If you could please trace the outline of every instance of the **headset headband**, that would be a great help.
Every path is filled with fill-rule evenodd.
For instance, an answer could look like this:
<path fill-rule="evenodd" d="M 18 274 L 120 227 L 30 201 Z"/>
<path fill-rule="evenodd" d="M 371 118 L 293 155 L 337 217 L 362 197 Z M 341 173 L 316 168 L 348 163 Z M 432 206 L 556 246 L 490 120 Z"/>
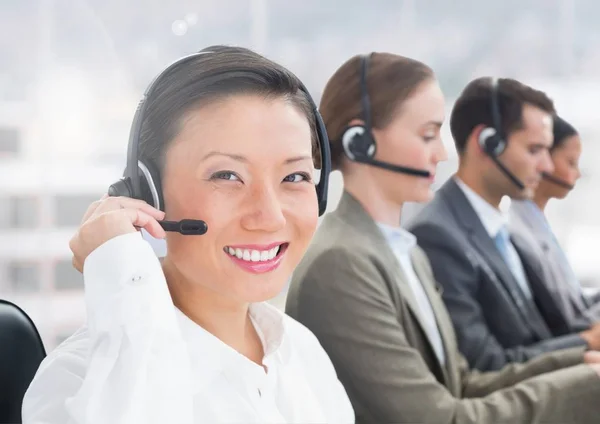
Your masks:
<path fill-rule="evenodd" d="M 504 141 L 504 134 L 503 136 L 501 117 L 499 102 L 498 93 L 499 84 L 498 80 L 494 77 L 492 77 L 491 84 L 491 106 L 492 122 L 493 126 L 496 131 L 497 135 Z"/>
<path fill-rule="evenodd" d="M 139 157 L 139 142 L 143 123 L 148 103 L 148 99 L 152 97 L 162 79 L 176 68 L 185 63 L 206 54 L 211 54 L 211 51 L 201 51 L 178 59 L 165 68 L 159 75 L 154 78 L 145 91 L 137 107 L 133 120 L 129 136 L 126 168 L 124 174 L 124 179 L 129 181 L 133 197 L 142 198 L 142 192 L 139 172 L 145 168 Z M 330 147 L 325 125 L 312 97 L 302 82 L 297 78 L 299 85 L 299 90 L 303 92 L 310 105 L 316 123 L 317 139 L 319 146 L 321 167 L 319 183 L 316 187 L 319 206 L 319 214 L 321 215 L 325 212 L 327 203 L 329 175 L 331 171 Z M 160 181 L 154 181 L 155 184 L 160 184 Z"/>
<path fill-rule="evenodd" d="M 369 131 L 372 129 L 371 124 L 371 113 L 370 98 L 368 92 L 368 83 L 367 85 L 368 74 L 367 74 L 370 57 L 372 56 L 372 52 L 367 55 L 361 55 L 360 87 L 361 91 L 362 116 L 365 124 L 365 128 Z"/>
<path fill-rule="evenodd" d="M 159 82 L 169 73 L 180 65 L 200 56 L 212 52 L 198 52 L 181 58 L 175 61 L 168 66 L 158 75 L 154 78 L 146 89 L 137 107 L 133 120 L 129 137 L 126 168 L 124 177 L 128 177 L 133 190 L 133 194 L 138 197 L 141 193 L 141 187 L 138 169 L 139 163 L 138 150 L 139 142 L 143 121 L 148 103 L 147 101 L 154 93 Z"/>

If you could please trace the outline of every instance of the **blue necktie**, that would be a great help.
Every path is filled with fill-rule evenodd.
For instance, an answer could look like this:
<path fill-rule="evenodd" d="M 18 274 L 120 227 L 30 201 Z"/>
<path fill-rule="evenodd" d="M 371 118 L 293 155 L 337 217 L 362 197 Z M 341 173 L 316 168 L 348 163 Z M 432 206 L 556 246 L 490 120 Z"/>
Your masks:
<path fill-rule="evenodd" d="M 505 262 L 508 266 L 511 272 L 515 278 L 523 293 L 528 299 L 532 299 L 532 295 L 522 263 L 515 249 L 510 240 L 510 237 L 506 227 L 502 227 L 494 239 L 495 243 Z"/>

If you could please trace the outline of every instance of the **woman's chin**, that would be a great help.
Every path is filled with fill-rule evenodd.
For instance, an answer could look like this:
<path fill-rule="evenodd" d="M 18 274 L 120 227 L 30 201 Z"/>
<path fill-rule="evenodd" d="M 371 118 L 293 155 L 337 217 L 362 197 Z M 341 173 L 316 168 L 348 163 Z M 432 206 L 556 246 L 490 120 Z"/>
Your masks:
<path fill-rule="evenodd" d="M 244 301 L 248 303 L 258 303 L 271 301 L 281 294 L 284 288 L 285 284 L 278 284 L 277 286 L 265 288 L 261 288 L 261 290 L 256 290 L 253 288 L 249 290 L 244 293 Z"/>
<path fill-rule="evenodd" d="M 414 193 L 414 194 L 411 199 L 407 199 L 406 201 L 408 202 L 417 203 L 426 203 L 430 201 L 434 198 L 434 192 L 432 189 L 428 188 L 429 189 L 420 190 Z"/>
<path fill-rule="evenodd" d="M 238 294 L 237 297 L 246 303 L 256 303 L 269 301 L 279 296 L 286 287 L 287 279 L 280 271 L 271 275 L 261 275 L 260 278 L 243 279 L 235 290 Z"/>

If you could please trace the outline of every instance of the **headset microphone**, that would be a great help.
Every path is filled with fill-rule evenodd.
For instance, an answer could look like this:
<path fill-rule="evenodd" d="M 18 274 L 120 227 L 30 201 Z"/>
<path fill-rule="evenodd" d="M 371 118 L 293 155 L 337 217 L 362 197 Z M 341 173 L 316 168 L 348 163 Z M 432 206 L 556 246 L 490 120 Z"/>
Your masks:
<path fill-rule="evenodd" d="M 431 173 L 429 171 L 412 168 L 397 165 L 372 159 L 362 162 L 377 167 L 395 172 L 416 176 L 428 178 L 431 177 Z"/>
<path fill-rule="evenodd" d="M 184 219 L 180 221 L 170 221 L 164 220 L 158 222 L 165 231 L 170 232 L 177 232 L 183 235 L 202 235 L 206 233 L 208 229 L 206 222 L 201 220 L 188 219 Z M 108 195 L 117 197 L 125 194 L 128 189 L 126 180 L 122 179 L 111 185 L 108 190 Z M 161 206 L 160 197 L 157 192 L 156 188 L 146 185 L 146 188 L 150 191 L 148 200 L 150 204 L 162 210 Z M 140 166 L 140 172 L 152 182 L 151 174 L 147 173 L 148 169 L 144 166 Z"/>
<path fill-rule="evenodd" d="M 376 142 L 372 132 L 370 102 L 367 84 L 367 72 L 370 55 L 362 55 L 361 60 L 360 83 L 361 94 L 362 116 L 364 124 L 348 126 L 344 131 L 341 142 L 345 155 L 351 160 L 355 162 L 366 164 L 388 170 L 409 175 L 428 178 L 431 177 L 431 173 L 426 170 L 412 168 L 381 161 L 374 159 L 376 151 Z"/>
<path fill-rule="evenodd" d="M 171 232 L 177 232 L 183 235 L 202 235 L 206 233 L 208 229 L 206 222 L 201 220 L 185 219 L 179 221 L 159 221 L 159 223 L 164 230 Z"/>
<path fill-rule="evenodd" d="M 575 186 L 553 175 L 546 173 L 542 173 L 542 177 L 547 181 L 566 189 L 571 190 L 573 190 Z"/>
<path fill-rule="evenodd" d="M 496 156 L 491 156 L 491 158 L 504 175 L 509 178 L 520 190 L 524 190 L 525 189 L 525 185 L 506 167 Z"/>

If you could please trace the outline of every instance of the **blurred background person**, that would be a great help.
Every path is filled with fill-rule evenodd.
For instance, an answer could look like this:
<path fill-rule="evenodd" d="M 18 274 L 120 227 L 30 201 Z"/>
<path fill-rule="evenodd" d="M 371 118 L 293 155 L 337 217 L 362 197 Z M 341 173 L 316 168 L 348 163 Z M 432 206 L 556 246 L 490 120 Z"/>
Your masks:
<path fill-rule="evenodd" d="M 553 172 L 544 174 L 535 192 L 533 199 L 512 201 L 510 207 L 510 229 L 516 236 L 524 238 L 529 246 L 539 259 L 544 269 L 544 280 L 573 328 L 586 327 L 600 320 L 600 308 L 597 297 L 586 295 L 544 213 L 550 199 L 565 199 L 574 188 L 581 175 L 579 165 L 582 148 L 581 137 L 573 126 L 559 116 L 553 118 L 553 141 L 550 152 L 554 168 Z"/>
<path fill-rule="evenodd" d="M 369 55 L 351 57 L 335 72 L 326 85 L 320 107 L 330 137 L 333 167 L 343 173 L 344 191 L 336 209 L 325 216 L 311 245 L 293 275 L 285 311 L 312 330 L 328 353 L 351 400 L 359 423 L 540 423 L 553 421 L 585 424 L 600 411 L 595 393 L 600 393 L 597 365 L 581 365 L 584 359 L 584 347 L 544 355 L 525 365 L 508 365 L 499 372 L 482 374 L 471 370 L 458 349 L 455 332 L 427 257 L 417 245 L 415 236 L 399 226 L 404 202 L 428 202 L 433 196 L 432 186 L 438 165 L 448 157 L 440 135 L 445 116 L 444 97 L 432 69 L 419 61 L 393 54 L 377 52 Z"/>
<path fill-rule="evenodd" d="M 472 367 L 483 371 L 500 369 L 510 362 L 524 362 L 544 353 L 577 346 L 600 349 L 600 327 L 571 327 L 546 284 L 538 259 L 529 252 L 525 243 L 509 236 L 507 214 L 500 209 L 500 203 L 505 196 L 515 200 L 531 198 L 544 172 L 551 172 L 553 167 L 548 150 L 552 143 L 552 120 L 554 105 L 545 93 L 513 79 L 499 79 L 483 77 L 474 80 L 467 85 L 454 105 L 450 119 L 451 134 L 460 158 L 458 171 L 436 192 L 435 197 L 407 226 L 429 258 L 436 279 L 443 288 L 443 298 L 455 327 L 460 348 Z"/>

